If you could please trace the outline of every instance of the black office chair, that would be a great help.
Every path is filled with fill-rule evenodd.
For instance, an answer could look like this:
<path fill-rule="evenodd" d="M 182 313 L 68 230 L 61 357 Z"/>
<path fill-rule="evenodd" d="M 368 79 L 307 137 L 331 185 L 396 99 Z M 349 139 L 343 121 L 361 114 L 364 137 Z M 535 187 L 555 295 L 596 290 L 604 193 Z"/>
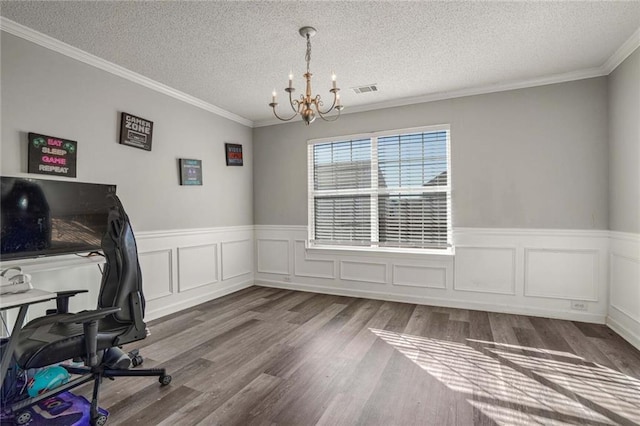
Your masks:
<path fill-rule="evenodd" d="M 135 239 L 129 220 L 118 197 L 113 196 L 114 205 L 110 210 L 108 218 L 108 229 L 102 240 L 102 247 L 106 260 L 103 272 L 97 309 L 73 314 L 68 312 L 69 298 L 82 291 L 69 291 L 58 293 L 57 309 L 54 313 L 34 320 L 25 325 L 20 333 L 15 353 L 17 364 L 23 369 L 38 368 L 72 359 L 83 358 L 85 367 L 65 367 L 71 373 L 81 376 L 57 388 L 32 398 L 17 402 L 11 406 L 12 413 L 16 413 L 16 424 L 24 424 L 30 420 L 30 413 L 23 410 L 45 399 L 93 380 L 93 397 L 91 403 L 91 425 L 103 425 L 107 419 L 99 413 L 98 406 L 99 387 L 103 377 L 134 376 L 158 376 L 161 385 L 169 385 L 171 378 L 164 369 L 116 369 L 108 367 L 103 356 L 106 350 L 145 338 L 147 334 L 144 318 L 145 301 L 142 290 L 142 280 Z"/>

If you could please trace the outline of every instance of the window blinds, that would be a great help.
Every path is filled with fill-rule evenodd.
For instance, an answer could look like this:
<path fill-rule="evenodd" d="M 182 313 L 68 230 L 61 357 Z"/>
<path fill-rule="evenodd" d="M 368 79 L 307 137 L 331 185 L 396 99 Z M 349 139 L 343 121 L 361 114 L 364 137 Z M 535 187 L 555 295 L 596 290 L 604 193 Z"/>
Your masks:
<path fill-rule="evenodd" d="M 376 136 L 366 138 L 310 144 L 309 155 L 310 180 L 309 185 L 309 203 L 311 227 L 310 240 L 317 245 L 340 245 L 425 248 L 447 248 L 450 239 L 449 130 L 445 129 Z"/>

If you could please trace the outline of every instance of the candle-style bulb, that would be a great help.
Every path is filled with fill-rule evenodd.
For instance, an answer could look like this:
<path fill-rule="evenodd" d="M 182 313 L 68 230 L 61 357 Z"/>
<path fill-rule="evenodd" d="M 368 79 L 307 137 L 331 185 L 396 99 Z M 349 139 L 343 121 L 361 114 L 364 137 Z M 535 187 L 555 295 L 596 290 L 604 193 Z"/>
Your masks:
<path fill-rule="evenodd" d="M 336 78 L 337 78 L 335 73 L 332 72 L 332 85 L 333 89 L 336 89 L 337 85 L 336 87 Z"/>
<path fill-rule="evenodd" d="M 340 94 L 337 94 L 336 97 L 336 106 L 340 106 Z"/>

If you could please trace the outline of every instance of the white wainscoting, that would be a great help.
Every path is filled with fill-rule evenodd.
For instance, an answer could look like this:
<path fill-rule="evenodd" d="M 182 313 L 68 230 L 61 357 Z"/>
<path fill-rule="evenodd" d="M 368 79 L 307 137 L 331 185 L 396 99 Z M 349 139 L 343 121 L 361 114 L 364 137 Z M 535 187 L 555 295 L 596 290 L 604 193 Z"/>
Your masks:
<path fill-rule="evenodd" d="M 362 282 L 376 284 L 387 284 L 387 266 L 386 262 L 355 261 L 347 260 L 340 260 L 340 278 L 341 280 Z"/>
<path fill-rule="evenodd" d="M 598 231 L 457 228 L 454 232 L 455 255 L 311 249 L 305 247 L 306 226 L 243 226 L 218 228 L 136 233 L 147 304 L 146 320 L 155 319 L 247 287 L 255 283 L 259 285 L 386 300 L 558 318 L 606 324 L 640 349 L 640 235 Z M 94 309 L 99 291 L 101 258 L 84 259 L 73 255 L 23 261 L 3 262 L 2 267 L 19 265 L 32 276 L 35 287 L 51 291 L 75 289 L 90 290 L 71 299 L 71 310 Z M 31 317 L 42 315 L 53 302 L 31 306 Z"/>
<path fill-rule="evenodd" d="M 516 249 L 514 248 L 460 246 L 456 247 L 455 258 L 455 274 L 454 289 L 460 291 L 466 291 L 512 295 L 516 295 Z"/>
<path fill-rule="evenodd" d="M 73 255 L 66 255 L 36 259 L 20 260 L 3 262 L 1 268 L 12 266 L 20 266 L 23 271 L 31 275 L 31 281 L 34 288 L 52 292 L 68 290 L 87 290 L 87 293 L 80 293 L 70 299 L 69 306 L 70 310 L 75 312 L 90 309 L 96 309 L 101 280 L 101 269 L 104 263 L 104 259 L 98 256 L 90 258 L 84 258 Z M 28 320 L 45 315 L 47 309 L 52 309 L 56 306 L 54 301 L 33 304 L 29 306 L 26 319 Z M 2 311 L 9 327 L 13 327 L 18 311 L 17 309 Z"/>
<path fill-rule="evenodd" d="M 611 232 L 610 268 L 609 272 L 610 304 L 606 324 L 640 350 L 640 235 L 627 233 Z"/>
<path fill-rule="evenodd" d="M 555 249 L 525 248 L 525 295 L 528 296 L 598 302 L 599 262 L 598 258 L 600 254 L 598 250 Z"/>
<path fill-rule="evenodd" d="M 459 228 L 454 231 L 455 255 L 354 251 L 356 250 L 305 248 L 306 226 L 255 226 L 255 234 L 257 251 L 255 279 L 258 285 L 378 299 L 540 316 L 601 323 L 605 322 L 608 306 L 609 231 L 500 229 Z M 276 241 L 278 250 L 264 250 Z"/>
<path fill-rule="evenodd" d="M 146 302 L 146 321 L 179 311 L 252 285 L 254 281 L 253 266 L 253 226 L 212 228 L 154 232 L 137 232 L 136 237 Z M 89 293 L 80 294 L 70 299 L 70 307 L 73 312 L 96 307 L 101 277 L 100 266 L 104 261 L 100 256 L 88 259 L 73 255 L 7 262 L 2 263 L 2 268 L 18 265 L 31 275 L 34 287 L 49 291 L 77 289 L 88 289 Z M 46 309 L 56 306 L 53 302 L 31 305 L 29 312 L 31 318 L 43 315 Z M 11 323 L 13 313 L 6 315 Z"/>
<path fill-rule="evenodd" d="M 451 274 L 447 274 L 447 267 L 439 262 L 435 261 L 427 261 L 423 262 L 415 262 L 393 263 L 392 285 L 397 286 L 403 286 L 442 289 L 446 289 L 448 284 L 447 277 L 452 278 Z"/>
<path fill-rule="evenodd" d="M 256 249 L 257 253 L 258 262 L 256 270 L 262 273 L 289 275 L 289 244 L 288 240 L 275 240 L 263 239 L 258 241 Z"/>
<path fill-rule="evenodd" d="M 293 275 L 300 277 L 304 277 L 326 279 L 334 279 L 336 276 L 336 262 L 332 259 L 321 259 L 315 258 L 307 252 L 304 240 L 295 240 L 294 243 L 295 248 L 294 255 L 294 266 Z"/>
<path fill-rule="evenodd" d="M 218 282 L 218 243 L 210 243 L 206 244 L 193 246 L 181 246 L 177 247 L 178 263 L 178 292 L 184 292 L 196 288 L 209 285 Z"/>
<path fill-rule="evenodd" d="M 254 280 L 253 267 L 254 252 L 253 245 L 253 226 L 239 226 L 163 232 L 136 233 L 144 284 L 145 294 L 160 295 L 154 298 L 147 298 L 146 320 L 150 320 L 182 310 L 252 285 Z M 147 253 L 156 253 L 165 251 L 172 254 L 165 258 L 166 265 L 147 264 Z M 155 272 L 148 273 L 153 267 Z M 169 288 L 169 292 L 164 291 Z"/>
<path fill-rule="evenodd" d="M 150 251 L 139 253 L 139 261 L 143 277 L 143 289 L 146 301 L 149 302 L 174 294 L 173 263 L 173 250 L 169 249 L 162 249 L 155 251 Z M 152 283 L 152 285 L 146 285 L 147 282 Z"/>
<path fill-rule="evenodd" d="M 221 250 L 222 280 L 228 280 L 240 277 L 253 277 L 253 234 L 249 234 L 245 239 L 224 241 L 221 243 L 222 251 Z"/>

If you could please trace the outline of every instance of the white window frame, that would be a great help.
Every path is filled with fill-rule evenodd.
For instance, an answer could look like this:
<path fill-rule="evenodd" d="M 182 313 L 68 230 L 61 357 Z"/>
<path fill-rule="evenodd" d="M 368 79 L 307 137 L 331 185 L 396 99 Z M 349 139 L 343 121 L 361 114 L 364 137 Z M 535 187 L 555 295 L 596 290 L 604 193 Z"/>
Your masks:
<path fill-rule="evenodd" d="M 452 180 L 451 157 L 451 131 L 449 124 L 381 131 L 307 140 L 308 186 L 308 225 L 307 248 L 324 250 L 392 252 L 443 254 L 448 255 L 453 253 L 451 197 Z M 372 150 L 371 167 L 371 188 L 364 190 L 323 190 L 323 194 L 334 195 L 339 195 L 343 193 L 353 194 L 358 193 L 371 195 L 371 241 L 378 241 L 378 204 L 377 195 L 385 193 L 398 193 L 397 189 L 378 190 L 378 153 L 377 148 L 378 138 L 388 136 L 395 136 L 414 133 L 426 133 L 447 130 L 446 146 L 447 154 L 447 179 L 446 192 L 447 214 L 447 249 L 406 247 L 402 248 L 392 247 L 382 247 L 374 243 L 369 246 L 348 245 L 344 246 L 340 245 L 317 244 L 313 242 L 315 234 L 315 210 L 314 195 L 318 193 L 314 187 L 314 145 L 333 142 L 363 139 L 371 139 Z M 417 193 L 434 192 L 442 192 L 441 187 L 435 188 L 416 188 L 413 192 Z M 413 191 L 404 189 L 403 194 L 411 193 Z"/>

